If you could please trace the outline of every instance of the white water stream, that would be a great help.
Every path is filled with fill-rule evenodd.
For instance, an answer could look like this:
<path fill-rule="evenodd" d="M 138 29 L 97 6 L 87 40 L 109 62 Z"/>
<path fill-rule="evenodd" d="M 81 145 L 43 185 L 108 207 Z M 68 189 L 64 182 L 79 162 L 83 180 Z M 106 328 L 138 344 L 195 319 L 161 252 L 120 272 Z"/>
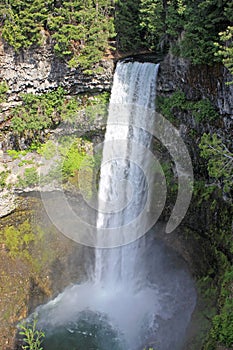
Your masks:
<path fill-rule="evenodd" d="M 148 194 L 148 178 L 145 174 L 152 162 L 151 155 L 148 148 L 151 141 L 151 135 L 146 132 L 153 124 L 154 115 L 147 112 L 155 109 L 155 90 L 156 80 L 159 64 L 133 62 L 127 63 L 121 62 L 116 66 L 109 108 L 108 123 L 105 135 L 99 189 L 99 199 L 97 223 L 97 246 L 102 246 L 104 241 L 110 241 L 111 247 L 119 239 L 122 243 L 122 248 L 114 249 L 96 249 L 96 256 L 94 281 L 106 287 L 114 289 L 126 283 L 132 288 L 137 279 L 135 272 L 135 262 L 139 246 L 142 245 L 142 240 L 134 245 L 134 248 L 124 246 L 132 231 L 137 232 L 136 237 L 140 236 L 140 232 L 144 230 L 145 222 L 135 220 L 146 205 L 148 213 L 150 201 Z M 139 144 L 144 147 L 143 153 L 139 151 Z M 140 129 L 133 125 L 140 125 Z M 144 220 L 148 219 L 145 215 Z"/>

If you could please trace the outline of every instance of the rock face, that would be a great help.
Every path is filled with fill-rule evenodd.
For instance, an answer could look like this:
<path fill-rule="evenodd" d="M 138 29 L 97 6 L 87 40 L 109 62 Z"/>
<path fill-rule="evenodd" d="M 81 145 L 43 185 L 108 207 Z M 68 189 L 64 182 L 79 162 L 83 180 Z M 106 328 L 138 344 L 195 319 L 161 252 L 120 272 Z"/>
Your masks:
<path fill-rule="evenodd" d="M 167 55 L 165 59 L 161 62 L 157 85 L 157 90 L 158 94 L 169 95 L 175 91 L 179 90 L 184 91 L 188 100 L 199 100 L 203 98 L 208 98 L 215 106 L 222 118 L 223 123 L 221 126 L 229 129 L 233 122 L 233 84 L 231 85 L 226 84 L 227 82 L 232 81 L 232 77 L 226 69 L 220 64 L 216 64 L 213 66 L 202 65 L 195 66 L 190 64 L 189 61 L 184 59 L 175 57 L 171 55 Z"/>
<path fill-rule="evenodd" d="M 17 53 L 11 48 L 0 42 L 0 65 L 1 79 L 6 81 L 9 87 L 9 102 L 17 102 L 17 95 L 20 93 L 42 93 L 50 91 L 57 88 L 58 86 L 62 86 L 69 94 L 76 94 L 88 91 L 99 92 L 105 90 L 110 90 L 112 81 L 114 65 L 112 60 L 106 60 L 100 63 L 99 67 L 103 67 L 103 73 L 88 75 L 83 73 L 81 69 L 69 68 L 65 61 L 55 56 L 50 45 L 39 48 L 31 49 Z"/>
<path fill-rule="evenodd" d="M 161 62 L 157 83 L 157 96 L 169 97 L 176 91 L 183 91 L 187 100 L 191 102 L 199 101 L 203 99 L 210 99 L 218 114 L 215 120 L 210 121 L 208 117 L 204 120 L 199 120 L 193 116 L 191 111 L 185 111 L 185 109 L 172 107 L 173 114 L 172 123 L 176 126 L 190 153 L 194 172 L 195 184 L 192 199 L 187 213 L 178 229 L 165 237 L 167 243 L 180 253 L 189 264 L 195 276 L 202 277 L 207 275 L 212 278 L 221 290 L 220 284 L 224 273 L 227 269 L 232 270 L 233 256 L 230 248 L 232 243 L 232 217 L 231 194 L 224 193 L 219 183 L 211 194 L 207 192 L 216 180 L 209 177 L 207 169 L 207 160 L 201 159 L 199 145 L 203 133 L 216 133 L 226 145 L 232 145 L 233 115 L 233 85 L 225 84 L 233 79 L 233 78 L 221 64 L 197 66 L 193 66 L 186 60 L 169 55 Z M 184 348 L 185 350 L 196 349 L 202 349 L 206 335 L 211 327 L 211 323 L 202 316 L 207 314 L 211 318 L 210 310 L 218 311 L 224 319 L 225 315 L 222 307 L 226 300 L 221 296 L 218 301 L 217 310 L 213 310 L 216 304 L 210 303 L 208 308 L 206 301 L 203 302 L 202 297 L 205 293 L 204 288 L 199 297 L 198 305 L 192 319 L 192 324 L 188 332 L 189 336 Z M 224 350 L 228 347 L 221 346 L 213 341 L 214 348 Z M 169 198 L 168 211 L 167 220 L 172 209 L 171 202 Z M 231 296 L 232 283 L 228 288 Z M 228 262 L 222 269 L 223 261 Z M 206 284 L 205 289 L 210 288 Z M 197 335 L 193 336 L 193 330 Z M 225 290 L 226 299 L 228 294 Z"/>
<path fill-rule="evenodd" d="M 233 85 L 228 85 L 225 83 L 232 81 L 233 78 L 224 66 L 220 64 L 216 64 L 212 66 L 205 65 L 197 66 L 190 64 L 188 60 L 172 56 L 173 55 L 167 55 L 160 65 L 160 73 L 158 79 L 158 83 L 157 90 L 166 93 L 170 93 L 180 89 L 186 93 L 187 99 L 196 100 L 203 98 L 209 98 L 219 109 L 221 115 L 227 114 L 232 115 L 233 111 Z"/>
<path fill-rule="evenodd" d="M 206 160 L 201 159 L 199 145 L 203 133 L 217 133 L 226 144 L 230 144 L 233 127 L 233 84 L 229 85 L 227 82 L 232 81 L 232 77 L 226 69 L 221 64 L 197 66 L 191 65 L 188 60 L 168 55 L 164 59 L 160 64 L 160 68 L 157 80 L 157 96 L 169 97 L 176 91 L 181 91 L 185 93 L 186 99 L 192 102 L 198 101 L 202 99 L 209 99 L 215 108 L 219 116 L 214 121 L 204 120 L 196 120 L 192 113 L 184 110 L 173 109 L 174 118 L 172 122 L 178 130 L 188 149 L 192 160 L 194 175 L 196 181 L 205 181 L 207 188 L 209 184 L 213 184 L 214 180 L 208 177 Z M 204 239 L 205 253 L 212 244 L 210 241 L 208 244 L 208 230 L 212 230 L 219 226 L 222 221 L 223 209 L 230 212 L 227 201 L 231 199 L 220 189 L 219 193 L 209 197 L 208 201 L 202 200 L 200 192 L 194 195 L 188 212 L 182 223 L 183 227 L 192 231 L 196 230 L 198 239 Z M 228 260 L 233 258 L 227 253 L 227 249 L 219 244 L 219 250 L 224 252 L 224 254 L 229 255 Z M 215 200 L 218 204 L 215 209 L 211 208 L 210 202 Z M 231 222 L 226 220 L 226 227 Z M 199 202 L 195 196 L 200 196 Z M 211 252 L 207 255 L 210 260 Z M 224 214 L 227 219 L 229 214 Z M 194 247 L 194 242 L 189 246 Z M 198 267 L 199 271 L 202 267 Z M 208 261 L 205 265 L 208 266 Z"/>
<path fill-rule="evenodd" d="M 192 102 L 199 101 L 203 99 L 210 100 L 219 116 L 216 120 L 210 122 L 208 119 L 204 121 L 196 120 L 189 111 L 181 111 L 174 109 L 173 113 L 174 117 L 172 121 L 179 130 L 181 136 L 188 147 L 192 160 L 195 174 L 199 174 L 203 169 L 203 164 L 200 164 L 200 151 L 198 145 L 200 141 L 201 137 L 204 133 L 215 133 L 222 138 L 223 142 L 227 142 L 229 144 L 232 136 L 233 124 L 233 84 L 228 84 L 233 78 L 225 67 L 221 64 L 216 64 L 212 66 L 202 65 L 194 66 L 186 59 L 179 58 L 168 54 L 161 63 L 157 80 L 157 96 L 170 97 L 176 91 L 181 91 L 185 93 L 186 99 Z"/>
<path fill-rule="evenodd" d="M 19 135 L 11 131 L 10 128 L 9 111 L 14 107 L 22 103 L 20 94 L 27 93 L 40 94 L 55 90 L 60 86 L 66 91 L 68 96 L 83 93 L 97 93 L 110 90 L 112 83 L 114 64 L 113 60 L 103 60 L 97 67 L 102 73 L 84 74 L 81 69 L 70 68 L 65 61 L 53 54 L 52 45 L 48 45 L 40 48 L 34 48 L 16 53 L 12 48 L 0 41 L 0 80 L 5 81 L 9 88 L 7 95 L 7 101 L 1 104 L 0 123 L 0 149 L 4 150 L 13 148 L 24 149 L 30 144 L 30 139 L 35 136 Z M 40 135 L 42 141 L 46 136 L 46 130 L 41 130 Z"/>

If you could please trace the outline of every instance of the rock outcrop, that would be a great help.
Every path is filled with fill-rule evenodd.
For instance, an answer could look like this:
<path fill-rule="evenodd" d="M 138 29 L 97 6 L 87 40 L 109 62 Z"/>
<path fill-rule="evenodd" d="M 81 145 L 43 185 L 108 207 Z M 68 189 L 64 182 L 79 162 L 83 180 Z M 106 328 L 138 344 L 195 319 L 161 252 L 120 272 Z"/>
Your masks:
<path fill-rule="evenodd" d="M 0 41 L 0 64 L 1 80 L 5 80 L 9 86 L 8 97 L 8 102 L 12 105 L 17 104 L 20 93 L 44 93 L 55 89 L 59 86 L 63 87 L 66 91 L 72 95 L 85 92 L 100 92 L 104 90 L 110 90 L 112 82 L 114 64 L 112 60 L 104 60 L 99 64 L 98 68 L 102 68 L 102 73 L 84 74 L 82 70 L 77 68 L 70 68 L 63 59 L 56 56 L 53 51 L 51 45 L 38 48 L 34 48 L 16 53 L 12 48 Z"/>
<path fill-rule="evenodd" d="M 198 100 L 202 98 L 209 98 L 218 110 L 221 116 L 228 116 L 233 118 L 233 84 L 227 84 L 232 80 L 232 76 L 222 64 L 216 64 L 212 66 L 204 65 L 193 65 L 187 60 L 173 56 L 168 54 L 160 65 L 160 70 L 157 83 L 157 92 L 169 95 L 174 91 L 181 90 L 185 92 L 187 99 L 194 100 Z"/>

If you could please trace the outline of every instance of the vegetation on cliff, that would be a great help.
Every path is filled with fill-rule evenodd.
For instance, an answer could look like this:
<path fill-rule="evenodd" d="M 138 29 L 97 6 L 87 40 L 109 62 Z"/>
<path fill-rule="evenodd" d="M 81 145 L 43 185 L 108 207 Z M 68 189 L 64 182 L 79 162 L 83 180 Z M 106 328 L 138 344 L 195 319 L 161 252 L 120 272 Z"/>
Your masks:
<path fill-rule="evenodd" d="M 183 224 L 184 230 L 189 238 L 198 244 L 202 261 L 195 272 L 205 287 L 200 292 L 201 298 L 206 292 L 208 303 L 214 303 L 218 310 L 214 311 L 212 305 L 210 306 L 211 310 L 206 310 L 210 331 L 206 339 L 203 339 L 201 349 L 206 350 L 213 350 L 219 348 L 232 347 L 233 343 L 232 323 L 233 317 L 232 306 L 233 264 L 232 215 L 233 211 L 232 196 L 233 161 L 232 144 L 230 136 L 222 129 L 222 118 L 208 99 L 195 100 L 191 97 L 187 98 L 183 91 L 176 91 L 168 97 L 158 96 L 157 101 L 157 108 L 164 116 L 179 128 L 182 124 L 186 126 L 185 138 L 186 144 L 189 145 L 192 156 L 195 178 L 193 196 L 191 206 Z M 171 201 L 173 193 L 177 194 L 176 183 L 168 181 L 169 190 Z"/>
<path fill-rule="evenodd" d="M 6 42 L 17 50 L 35 45 L 41 45 L 52 41 L 55 52 L 66 59 L 72 67 L 82 66 L 87 72 L 93 69 L 93 65 L 98 62 L 112 50 L 116 49 L 122 52 L 137 52 L 145 49 L 149 50 L 166 51 L 170 46 L 175 54 L 188 58 L 195 64 L 205 63 L 210 64 L 221 60 L 232 73 L 233 45 L 232 35 L 233 13 L 232 3 L 226 0 L 221 1 L 215 0 L 194 1 L 186 0 L 117 0 L 113 1 L 107 0 L 63 0 L 57 1 L 49 0 L 45 3 L 41 0 L 2 0 L 0 7 L 0 23 L 2 27 L 2 36 Z"/>
<path fill-rule="evenodd" d="M 70 66 L 81 66 L 86 69 L 92 67 L 93 64 L 100 61 L 103 56 L 111 46 L 109 40 L 114 35 L 113 16 L 113 6 L 110 0 L 102 0 L 98 1 L 87 0 L 83 1 L 77 0 L 63 1 L 56 1 L 50 0 L 45 3 L 41 0 L 20 0 L 16 1 L 12 0 L 4 0 L 1 5 L 0 9 L 2 28 L 2 36 L 16 51 L 22 48 L 27 48 L 33 45 L 41 45 L 45 44 L 47 40 L 52 40 L 55 52 L 68 60 Z"/>

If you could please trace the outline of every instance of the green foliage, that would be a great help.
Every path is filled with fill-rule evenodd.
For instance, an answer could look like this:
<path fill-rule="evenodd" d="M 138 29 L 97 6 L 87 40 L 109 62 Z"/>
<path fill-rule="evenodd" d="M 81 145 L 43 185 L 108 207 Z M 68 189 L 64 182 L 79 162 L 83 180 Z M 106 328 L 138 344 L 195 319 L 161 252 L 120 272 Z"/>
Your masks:
<path fill-rule="evenodd" d="M 53 2 L 50 0 L 47 1 L 47 6 L 44 6 L 44 2 L 41 0 L 16 0 L 18 1 L 10 0 L 3 0 L 5 4 L 0 10 L 0 14 L 4 19 L 4 25 L 2 31 L 2 35 L 5 40 L 18 51 L 21 48 L 27 48 L 34 44 L 41 43 L 42 39 L 42 30 L 45 26 L 48 15 L 48 5 Z"/>
<path fill-rule="evenodd" d="M 23 341 L 27 344 L 22 347 L 22 349 L 27 350 L 43 350 L 42 344 L 44 337 L 45 339 L 45 334 L 42 330 L 38 330 L 37 327 L 37 322 L 38 322 L 35 318 L 32 323 L 24 322 L 22 322 L 19 326 L 20 331 L 19 334 L 23 336 Z"/>
<path fill-rule="evenodd" d="M 43 156 L 46 160 L 49 160 L 53 158 L 56 154 L 57 148 L 53 141 L 50 140 L 45 143 L 46 144 L 41 144 L 40 147 L 37 148 L 37 153 L 38 153 Z"/>
<path fill-rule="evenodd" d="M 193 192 L 194 196 L 198 199 L 198 203 L 196 204 L 200 205 L 204 201 L 209 201 L 211 204 L 211 198 L 213 193 L 217 190 L 217 186 L 215 185 L 207 185 L 205 181 L 197 180 L 195 181 L 194 182 L 194 187 Z"/>
<path fill-rule="evenodd" d="M 157 97 L 157 102 L 156 104 L 159 111 L 160 112 L 171 121 L 174 121 L 174 112 L 176 108 L 183 110 L 186 103 L 186 98 L 184 93 L 180 91 L 176 91 L 171 97 L 164 98 L 166 97 Z"/>
<path fill-rule="evenodd" d="M 0 174 L 0 189 L 3 189 L 6 185 L 6 180 L 9 174 L 9 171 L 1 171 Z"/>
<path fill-rule="evenodd" d="M 215 45 L 218 49 L 218 50 L 215 54 L 215 56 L 219 57 L 222 59 L 223 63 L 229 70 L 232 75 L 233 73 L 233 26 L 228 26 L 226 30 L 222 32 L 219 33 L 220 43 L 215 43 Z"/>
<path fill-rule="evenodd" d="M 189 102 L 187 105 L 188 111 L 189 109 L 192 113 L 192 114 L 197 121 L 200 122 L 206 121 L 207 122 L 215 120 L 219 117 L 218 113 L 216 111 L 209 100 L 207 99 L 202 99 L 202 100 L 195 102 Z"/>
<path fill-rule="evenodd" d="M 173 24 L 173 26 L 168 26 L 167 32 L 172 35 L 175 39 L 181 37 L 179 44 L 174 47 L 174 51 L 183 57 L 189 58 L 193 64 L 211 64 L 215 61 L 219 61 L 219 57 L 215 56 L 216 50 L 215 42 L 218 41 L 218 33 L 226 28 L 228 22 L 230 23 L 230 15 L 225 11 L 228 5 L 228 1 L 208 0 L 194 2 L 188 0 L 184 0 L 183 4 L 179 5 L 179 1 L 175 6 L 176 1 L 171 1 L 177 10 L 179 16 L 172 14 L 175 12 L 169 14 L 170 5 L 168 8 L 168 21 Z M 174 25 L 175 20 L 178 23 Z M 171 29 L 175 27 L 175 31 Z"/>
<path fill-rule="evenodd" d="M 231 31 L 233 10 L 230 1 L 207 0 L 194 2 L 189 0 L 174 0 L 168 1 L 158 0 L 122 1 L 118 0 L 116 3 L 116 11 L 115 24 L 117 35 L 118 48 L 122 51 L 128 51 L 146 48 L 151 50 L 160 49 L 165 50 L 169 44 L 174 53 L 190 59 L 193 64 L 211 64 L 216 61 L 225 56 L 225 64 L 232 67 L 232 36 Z M 227 44 L 219 50 L 217 55 L 217 45 L 223 40 Z M 221 33 L 219 38 L 218 32 Z"/>
<path fill-rule="evenodd" d="M 61 119 L 70 123 L 73 123 L 77 119 L 78 113 L 82 107 L 82 101 L 74 97 L 73 97 L 68 100 L 67 99 L 63 105 L 61 112 Z"/>
<path fill-rule="evenodd" d="M 93 105 L 107 105 L 109 103 L 110 93 L 108 92 L 102 92 L 104 93 L 100 93 L 93 96 L 90 103 Z"/>
<path fill-rule="evenodd" d="M 39 181 L 39 176 L 36 168 L 34 167 L 30 167 L 32 168 L 27 168 L 25 169 L 23 177 L 19 177 L 18 184 L 18 185 L 20 188 L 31 187 L 37 185 L 38 185 Z"/>
<path fill-rule="evenodd" d="M 107 108 L 109 100 L 110 95 L 107 91 L 102 93 L 91 96 L 84 95 L 81 97 L 72 97 L 66 100 L 65 101 L 62 107 L 61 114 L 61 119 L 70 123 L 75 123 L 80 112 L 80 111 L 86 114 L 86 115 L 91 121 L 98 115 L 107 116 Z"/>
<path fill-rule="evenodd" d="M 32 243 L 33 242 L 34 242 L 36 237 L 32 232 L 31 226 L 29 222 L 25 221 L 24 223 L 19 225 L 17 228 L 13 226 L 9 226 L 3 229 L 0 234 L 0 238 L 1 240 L 6 246 L 9 251 L 9 253 L 13 258 L 18 257 L 27 258 L 25 259 L 30 259 L 29 249 Z"/>
<path fill-rule="evenodd" d="M 49 0 L 44 3 L 42 0 L 3 0 L 0 6 L 0 14 L 2 21 L 2 37 L 17 50 L 35 45 L 43 45 L 48 35 L 53 39 L 55 53 L 66 59 L 71 67 L 81 66 L 88 73 L 92 73 L 95 65 L 113 48 L 111 40 L 116 36 L 117 49 L 124 52 L 138 51 L 144 49 L 154 50 L 159 48 L 163 50 L 170 46 L 174 52 L 189 59 L 195 64 L 210 64 L 221 59 L 232 73 L 232 3 L 227 0 L 199 0 L 195 2 L 188 0 L 131 0 L 125 1 L 97 0 L 63 0 L 57 1 Z"/>
<path fill-rule="evenodd" d="M 172 47 L 173 51 L 189 59 L 195 64 L 210 64 L 221 59 L 232 73 L 232 5 L 230 1 L 207 0 L 194 2 L 189 0 L 127 0 L 117 0 L 113 2 L 109 0 L 87 0 L 83 2 L 79 0 L 63 0 L 57 1 L 49 0 L 45 3 L 40 0 L 4 0 L 0 8 L 0 15 L 2 19 L 2 37 L 17 50 L 35 45 L 43 45 L 46 36 L 51 36 L 55 43 L 54 48 L 55 52 L 66 59 L 71 67 L 81 66 L 88 73 L 92 73 L 96 63 L 100 61 L 108 51 L 113 49 L 111 40 L 117 34 L 116 40 L 118 50 L 125 52 L 134 51 L 145 49 L 153 50 L 159 47 L 163 50 L 169 43 Z"/>
<path fill-rule="evenodd" d="M 49 257 L 44 246 L 43 239 L 45 234 L 44 230 L 38 226 L 32 226 L 28 219 L 22 223 L 15 226 L 12 225 L 4 227 L 0 232 L 0 243 L 4 244 L 9 254 L 13 259 L 17 258 L 21 259 L 31 266 L 32 272 L 39 273 L 43 269 L 45 265 L 51 257 L 51 251 Z M 37 255 L 35 257 L 35 250 Z"/>
<path fill-rule="evenodd" d="M 140 12 L 140 26 L 145 32 L 145 40 L 149 48 L 154 49 L 156 44 L 157 44 L 160 39 L 161 35 L 165 30 L 165 20 L 164 22 L 165 17 L 163 3 L 159 0 L 155 1 L 149 0 L 141 0 L 139 14 Z"/>
<path fill-rule="evenodd" d="M 218 114 L 215 110 L 211 103 L 208 99 L 203 99 L 196 102 L 190 101 L 187 100 L 185 95 L 182 91 L 177 91 L 170 97 L 161 97 L 157 98 L 157 107 L 159 111 L 171 121 L 175 121 L 175 114 L 179 111 L 186 111 L 193 115 L 196 121 L 201 122 L 209 122 L 218 118 Z"/>
<path fill-rule="evenodd" d="M 228 18 L 230 22 L 228 26 L 223 29 L 219 34 L 219 41 L 215 43 L 216 46 L 218 50 L 215 54 L 215 55 L 220 57 L 222 59 L 223 63 L 229 70 L 232 75 L 233 73 L 233 29 L 232 25 L 233 19 L 233 5 L 231 1 L 230 0 L 224 10 L 225 17 Z"/>
<path fill-rule="evenodd" d="M 210 350 L 216 347 L 216 344 L 226 347 L 233 347 L 233 334 L 232 330 L 233 318 L 233 299 L 232 295 L 233 279 L 233 271 L 232 267 L 227 270 L 223 276 L 221 284 L 220 299 L 220 309 L 218 314 L 213 317 L 212 323 L 212 327 L 209 338 L 204 349 L 206 350 Z"/>
<path fill-rule="evenodd" d="M 110 94 L 106 92 L 99 94 L 92 96 L 94 97 L 89 98 L 85 106 L 85 113 L 87 116 L 89 120 L 94 120 L 96 116 L 101 116 L 107 118 L 108 112 L 108 105 Z"/>
<path fill-rule="evenodd" d="M 135 51 L 141 47 L 143 47 L 141 37 L 141 32 L 139 14 L 140 0 L 131 0 L 127 1 L 121 0 L 116 0 L 115 23 L 115 27 L 117 34 L 117 50 L 124 52 Z"/>
<path fill-rule="evenodd" d="M 181 34 L 184 28 L 185 22 L 185 15 L 187 10 L 187 6 L 186 1 L 180 0 L 176 0 L 178 1 L 170 1 L 166 9 L 165 21 L 166 25 L 165 29 L 170 41 L 172 42 L 178 38 Z"/>
<path fill-rule="evenodd" d="M 27 137 L 29 136 L 33 141 L 29 147 L 31 151 L 36 150 L 40 148 L 39 133 L 43 130 L 57 124 L 62 120 L 71 123 L 76 122 L 80 111 L 84 112 L 92 120 L 97 115 L 106 115 L 107 106 L 109 99 L 109 93 L 104 92 L 93 96 L 84 95 L 82 96 L 66 97 L 63 89 L 60 87 L 55 91 L 39 95 L 27 94 L 22 95 L 22 105 L 11 110 L 11 126 L 12 130 L 18 133 L 23 134 Z M 9 151 L 13 154 L 15 152 L 14 159 L 18 155 L 17 151 Z"/>
<path fill-rule="evenodd" d="M 210 135 L 212 134 L 204 134 L 201 139 L 199 146 L 201 150 L 201 156 L 206 159 L 208 162 L 207 168 L 208 167 L 209 176 L 217 180 L 222 185 L 225 192 L 229 192 L 231 189 L 233 174 L 233 153 L 228 149 L 226 144 L 224 144 L 222 140 L 216 134 Z"/>
<path fill-rule="evenodd" d="M 172 168 L 172 164 L 169 162 L 162 162 L 161 164 L 163 172 L 165 176 L 167 185 L 168 195 L 170 195 L 170 200 L 174 199 L 174 195 L 175 197 L 177 195 L 178 187 L 177 181 L 175 180 L 174 175 Z"/>
<path fill-rule="evenodd" d="M 63 6 L 55 8 L 55 14 L 49 18 L 48 26 L 52 33 L 52 37 L 56 40 L 56 44 L 54 48 L 57 53 L 68 58 L 70 67 L 76 67 L 80 65 L 83 69 L 88 69 L 92 68 L 94 64 L 100 61 L 104 55 L 111 47 L 108 40 L 115 36 L 113 21 L 113 9 L 111 1 L 101 0 L 97 2 L 95 1 L 87 0 L 83 3 L 81 0 L 71 1 L 72 2 L 63 1 Z"/>
<path fill-rule="evenodd" d="M 13 117 L 11 121 L 11 126 L 14 131 L 21 133 L 27 130 L 38 131 L 47 128 L 51 126 L 53 121 L 61 110 L 64 100 L 64 92 L 62 88 L 58 88 L 57 90 L 42 95 L 26 94 L 22 95 L 23 105 L 12 109 Z"/>
<path fill-rule="evenodd" d="M 64 140 L 62 145 L 59 148 L 60 153 L 62 156 L 62 171 L 63 179 L 66 179 L 70 177 L 74 177 L 77 172 L 81 167 L 83 161 L 86 156 L 86 150 L 81 138 L 75 138 L 71 144 L 69 140 Z"/>
<path fill-rule="evenodd" d="M 80 66 L 85 69 L 92 68 L 95 63 L 99 62 L 111 47 L 109 39 L 115 36 L 113 21 L 113 6 L 111 0 L 101 0 L 97 1 L 87 0 L 84 2 L 80 0 L 74 0 L 70 1 L 62 0 L 59 3 L 55 1 L 49 0 L 45 2 L 41 0 L 5 0 L 5 6 L 0 7 L 0 14 L 3 19 L 2 37 L 17 50 L 35 45 L 42 45 L 47 35 L 51 36 L 55 42 L 54 50 L 58 54 L 68 59 L 70 66 L 75 67 Z"/>
<path fill-rule="evenodd" d="M 9 89 L 7 83 L 4 81 L 0 83 L 0 103 L 2 103 L 6 101 L 6 93 L 8 90 Z"/>
<path fill-rule="evenodd" d="M 55 181 L 61 184 L 67 189 L 71 188 L 81 189 L 83 194 L 85 193 L 86 196 L 91 197 L 93 189 L 93 175 L 94 167 L 96 167 L 98 157 L 93 158 L 92 153 L 92 144 L 88 141 L 81 138 L 70 136 L 63 136 L 58 140 L 58 144 L 54 145 L 56 148 L 56 153 L 57 157 L 53 161 L 48 171 L 45 175 L 40 176 L 40 184 L 44 185 Z"/>
<path fill-rule="evenodd" d="M 21 156 L 25 156 L 27 153 L 27 151 L 25 150 L 20 151 L 14 150 L 7 150 L 8 155 L 11 157 L 15 160 L 15 159 L 19 159 Z"/>
<path fill-rule="evenodd" d="M 34 160 L 30 159 L 25 159 L 21 160 L 18 164 L 19 168 L 20 167 L 24 165 L 30 165 L 34 164 Z"/>

